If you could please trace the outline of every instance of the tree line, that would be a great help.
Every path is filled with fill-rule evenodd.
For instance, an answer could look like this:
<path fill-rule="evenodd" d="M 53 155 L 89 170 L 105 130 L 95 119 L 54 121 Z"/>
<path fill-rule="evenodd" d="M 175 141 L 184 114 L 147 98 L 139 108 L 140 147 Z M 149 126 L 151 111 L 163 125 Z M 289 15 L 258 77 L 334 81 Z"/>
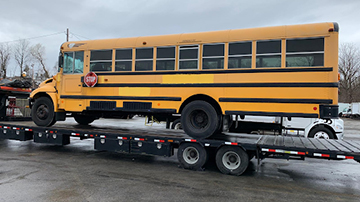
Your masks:
<path fill-rule="evenodd" d="M 340 76 L 339 87 L 339 102 L 350 103 L 356 102 L 360 102 L 360 51 L 358 47 L 354 44 L 350 43 L 345 43 L 340 45 L 339 52 L 339 59 L 338 63 Z"/>
<path fill-rule="evenodd" d="M 23 72 L 25 72 L 27 76 L 39 82 L 51 77 L 56 71 L 57 67 L 47 67 L 45 60 L 45 47 L 39 43 L 32 46 L 28 40 L 20 40 L 15 43 L 0 43 L 0 79 L 11 78 L 17 75 L 22 75 Z M 15 71 L 18 70 L 18 72 Z"/>

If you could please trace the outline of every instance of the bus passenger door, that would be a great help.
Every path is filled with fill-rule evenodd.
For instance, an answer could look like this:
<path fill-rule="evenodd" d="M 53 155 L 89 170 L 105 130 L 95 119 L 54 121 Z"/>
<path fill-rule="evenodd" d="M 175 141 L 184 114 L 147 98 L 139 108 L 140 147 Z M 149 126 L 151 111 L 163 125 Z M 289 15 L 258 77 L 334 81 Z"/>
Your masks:
<path fill-rule="evenodd" d="M 82 92 L 82 86 L 81 77 L 83 76 L 84 60 L 84 51 L 78 51 L 74 52 L 64 52 L 64 60 L 61 89 L 61 93 L 60 97 L 61 101 L 60 104 L 60 108 L 64 108 L 67 111 L 79 111 L 82 105 L 82 100 L 73 97 L 76 96 L 81 96 Z M 66 98 L 70 96 L 73 98 Z"/>

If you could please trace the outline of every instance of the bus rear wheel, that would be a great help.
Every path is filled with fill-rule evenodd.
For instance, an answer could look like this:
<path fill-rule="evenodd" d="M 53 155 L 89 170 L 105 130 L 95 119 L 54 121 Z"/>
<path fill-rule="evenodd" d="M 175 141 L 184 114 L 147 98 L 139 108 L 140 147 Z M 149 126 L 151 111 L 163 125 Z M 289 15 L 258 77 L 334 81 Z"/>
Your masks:
<path fill-rule="evenodd" d="M 54 107 L 53 103 L 50 98 L 46 97 L 41 97 L 37 99 L 36 98 L 34 105 L 32 106 L 31 115 L 32 119 L 36 125 L 41 126 L 52 126 L 56 122 L 55 118 Z"/>
<path fill-rule="evenodd" d="M 205 138 L 209 137 L 215 133 L 219 129 L 220 123 L 220 117 L 217 113 L 213 106 L 207 102 L 203 101 L 193 101 L 186 105 L 184 109 L 181 114 L 181 121 L 182 127 L 186 133 L 190 136 L 194 138 Z"/>

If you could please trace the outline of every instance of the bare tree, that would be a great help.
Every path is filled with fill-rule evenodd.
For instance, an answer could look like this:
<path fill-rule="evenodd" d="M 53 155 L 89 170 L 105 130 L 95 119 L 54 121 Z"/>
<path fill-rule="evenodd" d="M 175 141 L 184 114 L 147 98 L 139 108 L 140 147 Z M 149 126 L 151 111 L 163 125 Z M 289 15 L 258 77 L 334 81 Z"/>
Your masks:
<path fill-rule="evenodd" d="M 22 74 L 26 64 L 29 62 L 30 58 L 29 46 L 29 42 L 27 40 L 23 39 L 24 40 L 19 40 L 19 41 L 14 47 L 14 57 L 17 64 L 19 65 L 20 69 L 20 75 Z"/>
<path fill-rule="evenodd" d="M 0 44 L 0 77 L 4 79 L 7 75 L 7 70 L 8 66 L 11 56 L 11 50 L 9 45 L 7 44 Z"/>
<path fill-rule="evenodd" d="M 41 73 L 43 78 L 45 79 L 50 78 L 50 74 L 48 69 L 46 68 L 45 61 L 45 47 L 38 43 L 30 48 L 30 52 L 33 58 L 38 62 L 42 69 L 42 73 Z"/>
<path fill-rule="evenodd" d="M 339 51 L 339 71 L 341 76 L 340 83 L 340 101 L 350 103 L 356 101 L 360 101 L 358 96 L 360 96 L 358 92 L 360 87 L 359 77 L 360 73 L 360 52 L 358 48 L 354 44 L 350 43 L 345 43 L 340 46 Z"/>

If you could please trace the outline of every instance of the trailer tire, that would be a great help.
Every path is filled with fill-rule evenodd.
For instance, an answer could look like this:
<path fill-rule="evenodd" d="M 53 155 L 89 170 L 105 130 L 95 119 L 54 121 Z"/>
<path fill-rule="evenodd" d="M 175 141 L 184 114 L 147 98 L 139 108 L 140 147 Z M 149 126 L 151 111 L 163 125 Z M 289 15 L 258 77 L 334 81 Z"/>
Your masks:
<path fill-rule="evenodd" d="M 207 162 L 208 158 L 207 152 L 204 147 L 203 148 L 200 144 L 194 143 L 184 143 L 179 146 L 177 155 L 181 166 L 186 169 L 197 170 L 201 170 L 205 163 Z"/>
<path fill-rule="evenodd" d="M 74 118 L 77 123 L 81 125 L 87 125 L 93 122 L 96 118 L 91 116 L 79 115 L 75 115 Z"/>
<path fill-rule="evenodd" d="M 335 137 L 332 131 L 325 127 L 321 125 L 319 126 L 318 126 L 312 129 L 309 133 L 308 137 L 310 138 L 327 139 L 334 139 Z"/>
<path fill-rule="evenodd" d="M 173 122 L 171 126 L 171 129 L 176 129 L 177 130 L 182 129 L 181 120 L 179 119 L 181 118 L 177 119 L 174 121 Z"/>
<path fill-rule="evenodd" d="M 53 103 L 51 99 L 47 97 L 41 97 L 37 99 L 36 99 L 31 111 L 31 115 L 32 119 L 36 125 L 41 126 L 50 126 L 54 125 L 56 121 L 55 118 L 54 107 Z"/>
<path fill-rule="evenodd" d="M 247 153 L 242 148 L 235 146 L 223 146 L 217 151 L 216 156 L 216 164 L 218 168 L 222 173 L 232 175 L 238 175 L 236 176 L 243 174 L 247 168 L 249 164 L 249 157 Z"/>
<path fill-rule="evenodd" d="M 194 138 L 206 138 L 211 136 L 219 129 L 220 125 L 220 117 L 217 113 L 214 107 L 210 103 L 203 101 L 198 100 L 188 103 L 182 112 L 181 117 L 181 123 L 184 130 L 188 135 Z"/>

